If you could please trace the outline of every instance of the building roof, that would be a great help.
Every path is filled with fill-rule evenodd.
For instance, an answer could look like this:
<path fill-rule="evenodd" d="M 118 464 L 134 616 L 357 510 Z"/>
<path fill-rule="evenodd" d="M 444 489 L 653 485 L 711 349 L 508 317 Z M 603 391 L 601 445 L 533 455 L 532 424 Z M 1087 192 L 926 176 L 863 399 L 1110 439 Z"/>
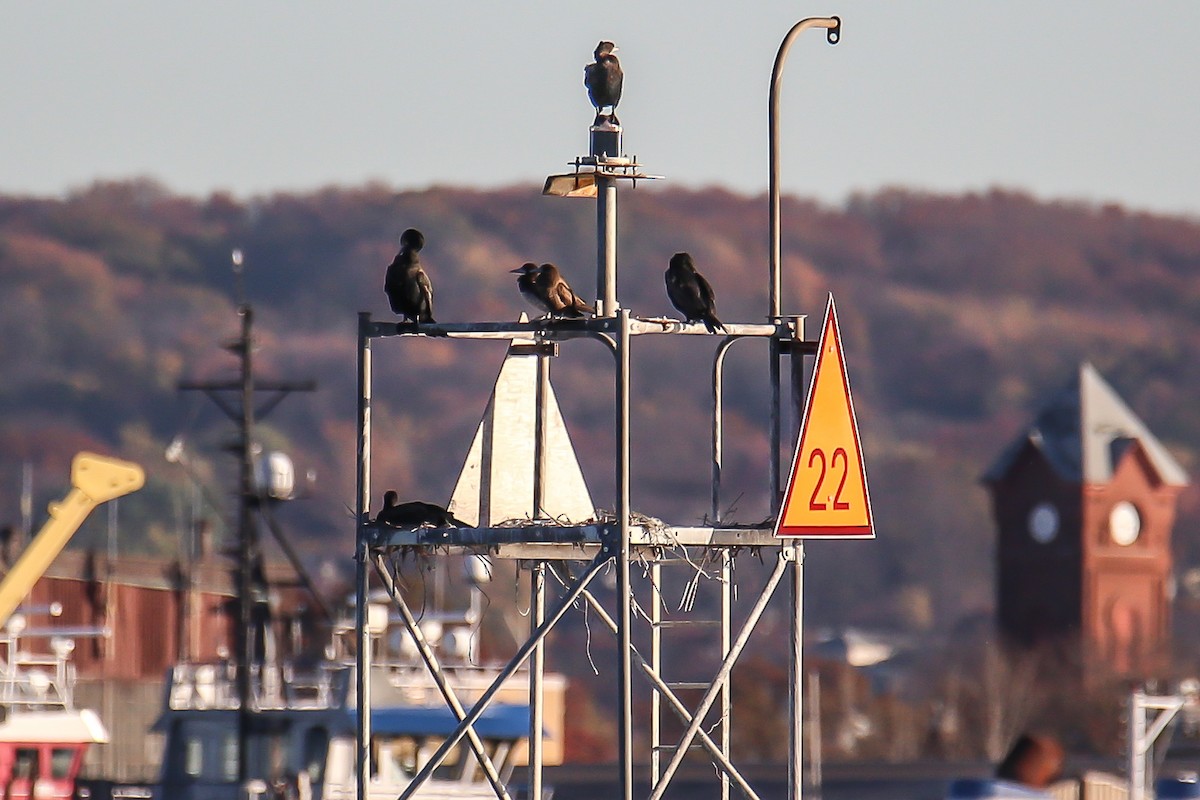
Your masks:
<path fill-rule="evenodd" d="M 1009 445 L 983 476 L 984 482 L 995 482 L 1005 477 L 1024 448 L 1030 444 L 1039 450 L 1056 474 L 1065 480 L 1082 484 L 1105 484 L 1111 480 L 1115 466 L 1126 451 L 1136 442 L 1141 446 L 1161 481 L 1168 485 L 1182 487 L 1188 485 L 1188 476 L 1181 466 L 1089 362 L 1083 362 L 1075 378 L 1043 407 L 1032 424 Z"/>
<path fill-rule="evenodd" d="M 58 710 L 36 710 L 11 712 L 0 724 L 0 742 L 13 743 L 105 743 L 110 741 L 109 734 L 96 712 L 88 709 Z"/>

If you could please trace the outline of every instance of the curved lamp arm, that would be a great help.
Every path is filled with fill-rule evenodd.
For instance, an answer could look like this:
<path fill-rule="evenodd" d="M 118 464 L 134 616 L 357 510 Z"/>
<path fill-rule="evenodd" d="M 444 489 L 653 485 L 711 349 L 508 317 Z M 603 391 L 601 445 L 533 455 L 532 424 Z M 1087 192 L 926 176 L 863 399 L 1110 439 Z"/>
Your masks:
<path fill-rule="evenodd" d="M 840 41 L 840 17 L 822 17 L 807 18 L 795 24 L 785 36 L 777 53 L 771 77 L 769 104 L 769 153 L 770 173 L 769 184 L 770 206 L 770 266 L 771 280 L 769 302 L 769 319 L 776 319 L 780 314 L 780 199 L 779 176 L 779 100 L 783 69 L 791 43 L 800 33 L 810 28 L 825 28 L 827 42 L 832 45 Z"/>

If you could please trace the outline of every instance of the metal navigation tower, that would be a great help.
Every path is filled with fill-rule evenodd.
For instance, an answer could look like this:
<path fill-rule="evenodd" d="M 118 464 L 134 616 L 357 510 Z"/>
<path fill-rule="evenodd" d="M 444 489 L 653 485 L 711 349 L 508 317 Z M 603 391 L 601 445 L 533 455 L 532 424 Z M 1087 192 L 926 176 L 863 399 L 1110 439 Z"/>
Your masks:
<path fill-rule="evenodd" d="M 541 689 L 548 635 L 578 604 L 591 611 L 617 639 L 617 699 L 620 800 L 632 800 L 634 791 L 634 682 L 641 677 L 650 691 L 650 800 L 661 799 L 689 752 L 701 751 L 720 773 L 722 799 L 735 787 L 746 798 L 760 797 L 731 757 L 730 675 L 777 588 L 791 574 L 790 798 L 801 796 L 801 633 L 803 549 L 799 539 L 776 539 L 770 520 L 756 527 L 721 522 L 724 358 L 733 344 L 746 340 L 765 341 L 770 353 L 770 509 L 777 516 L 780 502 L 781 363 L 790 358 L 794 397 L 802 398 L 803 359 L 816 353 L 816 341 L 805 341 L 804 316 L 781 316 L 778 292 L 777 200 L 772 202 L 772 284 L 765 323 L 726 323 L 724 335 L 709 333 L 703 324 L 637 317 L 619 303 L 617 288 L 617 187 L 655 178 L 624 153 L 621 126 L 599 116 L 590 129 L 590 154 L 574 159 L 572 171 L 548 178 L 544 194 L 595 199 L 597 211 L 597 304 L 594 318 L 507 322 L 397 323 L 359 314 L 356 546 L 357 578 L 358 798 L 366 800 L 370 775 L 371 642 L 366 616 L 373 575 L 386 589 L 413 639 L 424 641 L 414 615 L 396 586 L 399 554 L 415 553 L 433 558 L 463 553 L 515 560 L 528 574 L 532 601 L 528 636 L 472 707 L 464 706 L 450 687 L 434 652 L 423 646 L 423 661 L 460 723 L 423 765 L 399 800 L 408 800 L 464 740 L 486 770 L 487 758 L 473 729 L 502 684 L 520 670 L 528 670 L 530 695 L 529 798 L 542 798 Z M 539 357 L 537 380 L 529 389 L 537 398 L 536 453 L 544 454 L 550 365 L 562 341 L 598 341 L 614 358 L 614 513 L 568 522 L 543 516 L 535 499 L 533 518 L 498 526 L 403 530 L 375 524 L 372 485 L 372 356 L 374 348 L 402 346 L 406 340 L 433 336 L 456 340 L 533 340 L 522 346 Z M 712 371 L 711 486 L 710 526 L 677 526 L 637 516 L 630 501 L 631 354 L 640 336 L 714 336 Z M 719 596 L 708 617 L 668 608 L 664 596 L 672 570 L 700 565 L 714 576 Z M 681 630 L 712 633 L 717 664 L 709 675 L 687 674 L 667 640 Z M 732 566 L 738 554 L 755 554 L 771 565 L 764 583 L 756 587 L 737 587 Z M 617 574 L 615 601 L 607 607 L 590 585 L 610 564 Z M 820 18 L 799 24 L 785 41 L 777 66 L 795 34 L 807 27 L 824 28 L 831 43 L 837 42 L 841 23 L 835 18 Z M 633 642 L 634 607 L 647 610 L 650 649 L 643 653 Z M 735 594 L 754 598 L 740 628 L 734 629 L 732 608 Z M 533 497 L 540 497 L 546 478 L 543 456 L 535 458 Z M 648 579 L 633 581 L 636 564 L 649 564 Z M 778 78 L 772 78 L 773 137 Z M 497 797 L 508 797 L 503 787 L 496 786 Z M 775 161 L 771 188 L 777 192 Z"/>

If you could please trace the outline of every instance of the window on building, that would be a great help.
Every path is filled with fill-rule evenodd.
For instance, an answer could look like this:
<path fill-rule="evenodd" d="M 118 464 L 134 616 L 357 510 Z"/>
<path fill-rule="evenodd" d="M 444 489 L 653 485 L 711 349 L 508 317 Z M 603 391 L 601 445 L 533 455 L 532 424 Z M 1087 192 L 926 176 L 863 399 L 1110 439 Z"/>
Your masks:
<path fill-rule="evenodd" d="M 52 748 L 51 757 L 51 777 L 55 779 L 66 779 L 71 777 L 76 754 L 76 748 L 60 747 Z"/>
<path fill-rule="evenodd" d="M 37 748 L 17 748 L 13 769 L 13 778 L 19 779 L 33 780 L 39 776 L 38 764 L 39 760 L 39 754 Z"/>

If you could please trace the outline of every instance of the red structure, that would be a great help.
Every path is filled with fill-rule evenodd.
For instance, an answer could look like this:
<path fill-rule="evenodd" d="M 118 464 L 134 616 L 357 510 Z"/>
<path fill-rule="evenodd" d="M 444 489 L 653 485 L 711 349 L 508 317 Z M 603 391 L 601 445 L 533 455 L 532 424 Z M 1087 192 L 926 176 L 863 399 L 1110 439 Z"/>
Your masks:
<path fill-rule="evenodd" d="M 1007 449 L 983 477 L 991 493 L 997 529 L 997 612 L 1000 631 L 1011 641 L 1028 647 L 1050 641 L 1079 642 L 1088 665 L 1103 664 L 1119 675 L 1151 675 L 1165 665 L 1169 651 L 1171 540 L 1178 496 L 1189 480 L 1184 470 L 1091 365 L 1085 362 L 1069 386 L 1050 400 L 1031 425 Z"/>
<path fill-rule="evenodd" d="M 162 681 L 168 669 L 183 657 L 214 661 L 233 645 L 228 606 L 231 590 L 228 565 L 214 560 L 198 565 L 190 577 L 182 572 L 178 563 L 162 559 L 123 558 L 111 567 L 90 553 L 70 550 L 63 552 L 30 594 L 29 605 L 44 608 L 55 602 L 62 604 L 62 615 L 52 621 L 38 614 L 30 621 L 37 625 L 108 628 L 110 636 L 78 639 L 73 659 L 81 679 L 122 679 Z"/>
<path fill-rule="evenodd" d="M 62 552 L 30 592 L 24 607 L 36 610 L 25 614 L 28 630 L 70 630 L 76 645 L 70 659 L 77 673 L 76 705 L 96 711 L 111 737 L 109 743 L 88 749 L 82 774 L 126 781 L 149 781 L 156 775 L 160 760 L 157 743 L 146 744 L 151 727 L 161 713 L 168 671 L 181 661 L 219 663 L 230 659 L 234 650 L 233 578 L 228 559 L 208 554 L 192 562 L 124 556 L 112 564 L 99 554 L 69 549 Z M 292 658 L 318 657 L 328 639 L 328 626 L 303 604 L 304 591 L 297 588 L 289 567 L 270 564 L 267 579 L 281 587 L 272 594 L 277 613 L 272 629 L 281 656 Z M 47 634 L 22 640 L 33 653 L 49 653 L 52 641 Z M 62 614 L 52 618 L 46 610 L 60 604 Z"/>

